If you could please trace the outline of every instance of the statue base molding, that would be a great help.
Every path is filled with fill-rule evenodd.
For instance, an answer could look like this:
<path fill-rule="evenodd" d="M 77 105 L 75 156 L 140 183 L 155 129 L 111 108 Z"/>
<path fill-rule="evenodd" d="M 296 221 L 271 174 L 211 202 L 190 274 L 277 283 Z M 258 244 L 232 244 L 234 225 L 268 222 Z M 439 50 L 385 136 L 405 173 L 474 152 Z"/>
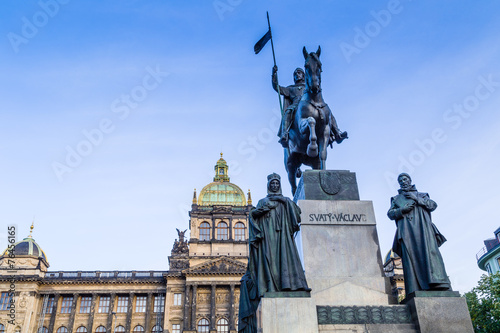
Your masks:
<path fill-rule="evenodd" d="M 257 324 L 259 333 L 318 333 L 318 323 L 316 307 L 314 301 L 309 297 L 291 297 L 292 291 L 287 296 L 274 298 L 270 297 L 263 297 L 260 302 L 257 312 Z"/>
<path fill-rule="evenodd" d="M 407 296 L 404 303 L 410 306 L 413 320 L 419 332 L 423 333 L 446 332 L 455 332 L 472 333 L 474 332 L 470 316 L 465 298 L 460 296 L 458 292 L 454 291 L 417 291 Z"/>

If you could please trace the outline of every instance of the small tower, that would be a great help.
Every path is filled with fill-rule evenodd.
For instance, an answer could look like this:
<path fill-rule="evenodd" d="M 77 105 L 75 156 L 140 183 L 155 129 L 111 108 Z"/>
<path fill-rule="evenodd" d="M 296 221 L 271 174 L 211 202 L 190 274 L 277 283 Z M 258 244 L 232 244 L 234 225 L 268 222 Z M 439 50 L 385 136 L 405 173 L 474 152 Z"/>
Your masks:
<path fill-rule="evenodd" d="M 34 225 L 32 224 L 30 228 L 30 234 L 21 241 L 14 243 L 9 249 L 9 247 L 3 251 L 0 257 L 0 275 L 7 274 L 13 274 L 6 271 L 17 271 L 16 275 L 32 275 L 43 276 L 49 266 L 46 255 L 39 245 L 35 241 L 32 236 Z"/>
<path fill-rule="evenodd" d="M 230 179 L 228 175 L 228 166 L 226 162 L 223 158 L 223 153 L 220 153 L 221 157 L 220 158 L 217 162 L 214 168 L 215 169 L 215 173 L 214 182 L 228 182 L 231 180 Z"/>

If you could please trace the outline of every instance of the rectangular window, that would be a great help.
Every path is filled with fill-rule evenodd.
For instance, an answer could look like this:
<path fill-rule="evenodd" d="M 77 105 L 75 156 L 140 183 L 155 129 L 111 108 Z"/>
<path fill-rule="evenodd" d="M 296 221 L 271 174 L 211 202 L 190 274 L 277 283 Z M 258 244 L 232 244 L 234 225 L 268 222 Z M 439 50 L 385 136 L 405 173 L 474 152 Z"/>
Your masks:
<path fill-rule="evenodd" d="M 9 297 L 9 292 L 3 292 L 1 293 L 0 302 L 0 310 L 7 310 L 9 304 L 12 297 Z"/>
<path fill-rule="evenodd" d="M 156 295 L 154 301 L 154 313 L 160 313 L 164 312 L 164 307 L 165 295 Z"/>
<path fill-rule="evenodd" d="M 126 313 L 127 311 L 129 297 L 127 296 L 119 296 L 118 298 L 117 309 L 116 313 Z"/>
<path fill-rule="evenodd" d="M 175 293 L 174 296 L 174 301 L 173 305 L 176 306 L 181 306 L 182 304 L 182 294 L 178 293 Z"/>
<path fill-rule="evenodd" d="M 491 274 L 492 274 L 492 272 L 490 264 L 489 263 L 485 265 L 485 267 L 488 273 Z"/>
<path fill-rule="evenodd" d="M 62 300 L 61 309 L 60 313 L 69 313 L 71 312 L 71 308 L 73 303 L 73 297 L 63 297 Z"/>
<path fill-rule="evenodd" d="M 80 308 L 80 313 L 90 313 L 91 301 L 92 298 L 87 296 L 83 297 L 81 297 Z"/>
<path fill-rule="evenodd" d="M 136 312 L 146 312 L 146 307 L 147 297 L 145 296 L 137 296 L 136 301 L 135 313 Z"/>
<path fill-rule="evenodd" d="M 497 260 L 498 266 L 500 271 L 500 257 L 498 257 Z"/>
<path fill-rule="evenodd" d="M 172 333 L 181 333 L 180 328 L 180 324 L 173 324 L 172 327 Z"/>
<path fill-rule="evenodd" d="M 45 313 L 47 314 L 51 314 L 53 312 L 54 300 L 54 296 L 50 296 L 47 300 L 47 303 L 45 309 Z"/>
<path fill-rule="evenodd" d="M 98 312 L 101 313 L 109 313 L 110 301 L 110 297 L 108 296 L 101 296 L 99 302 L 99 307 Z"/>

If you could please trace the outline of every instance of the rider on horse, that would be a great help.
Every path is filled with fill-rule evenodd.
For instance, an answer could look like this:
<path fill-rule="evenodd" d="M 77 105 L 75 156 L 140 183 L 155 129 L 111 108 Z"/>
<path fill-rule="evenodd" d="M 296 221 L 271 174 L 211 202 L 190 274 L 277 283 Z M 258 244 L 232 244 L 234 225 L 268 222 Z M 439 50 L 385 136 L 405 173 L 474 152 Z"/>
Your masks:
<path fill-rule="evenodd" d="M 288 148 L 288 134 L 294 118 L 297 107 L 301 99 L 305 89 L 305 75 L 302 68 L 297 68 L 293 74 L 295 84 L 285 87 L 279 85 L 279 92 L 278 89 L 277 66 L 274 65 L 272 75 L 272 83 L 273 89 L 279 93 L 279 94 L 284 96 L 284 104 L 283 108 L 285 109 L 278 133 L 279 141 L 284 148 Z M 336 121 L 332 113 L 330 118 L 331 132 L 329 144 L 331 144 L 335 141 L 340 144 L 347 136 L 347 132 L 341 132 L 337 125 Z"/>

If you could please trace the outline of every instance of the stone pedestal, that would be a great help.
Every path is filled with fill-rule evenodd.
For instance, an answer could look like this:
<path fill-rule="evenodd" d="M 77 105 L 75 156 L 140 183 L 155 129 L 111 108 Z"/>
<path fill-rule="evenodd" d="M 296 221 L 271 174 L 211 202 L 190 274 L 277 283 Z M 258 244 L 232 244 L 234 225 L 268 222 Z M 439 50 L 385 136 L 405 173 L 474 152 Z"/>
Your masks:
<path fill-rule="evenodd" d="M 412 313 L 412 317 L 420 333 L 432 333 L 436 332 L 445 333 L 453 333 L 457 332 L 466 333 L 474 333 L 467 305 L 464 297 L 460 297 L 458 292 L 446 291 L 417 291 L 407 296 L 405 303 L 409 305 Z"/>
<path fill-rule="evenodd" d="M 304 265 L 307 281 L 317 305 L 387 305 L 396 301 L 392 297 L 388 279 L 384 275 L 372 201 L 336 200 L 299 200 L 299 205 L 302 211 L 301 234 Z"/>
<path fill-rule="evenodd" d="M 309 333 L 398 333 L 473 332 L 470 318 L 465 300 L 455 292 L 444 292 L 438 293 L 418 292 L 408 297 L 406 304 L 396 305 L 397 301 L 392 295 L 389 280 L 384 274 L 373 206 L 372 201 L 360 201 L 355 174 L 348 171 L 328 171 L 310 170 L 304 172 L 293 200 L 301 207 L 301 232 L 298 241 L 298 248 L 302 250 L 302 259 L 308 286 L 312 289 L 310 298 L 289 298 L 284 295 L 268 295 L 281 298 L 262 298 L 257 314 L 259 333 L 290 333 L 294 332 Z"/>
<path fill-rule="evenodd" d="M 257 324 L 259 333 L 318 333 L 318 324 L 316 308 L 314 301 L 309 297 L 291 297 L 271 298 L 266 297 L 262 298 L 257 311 Z"/>

